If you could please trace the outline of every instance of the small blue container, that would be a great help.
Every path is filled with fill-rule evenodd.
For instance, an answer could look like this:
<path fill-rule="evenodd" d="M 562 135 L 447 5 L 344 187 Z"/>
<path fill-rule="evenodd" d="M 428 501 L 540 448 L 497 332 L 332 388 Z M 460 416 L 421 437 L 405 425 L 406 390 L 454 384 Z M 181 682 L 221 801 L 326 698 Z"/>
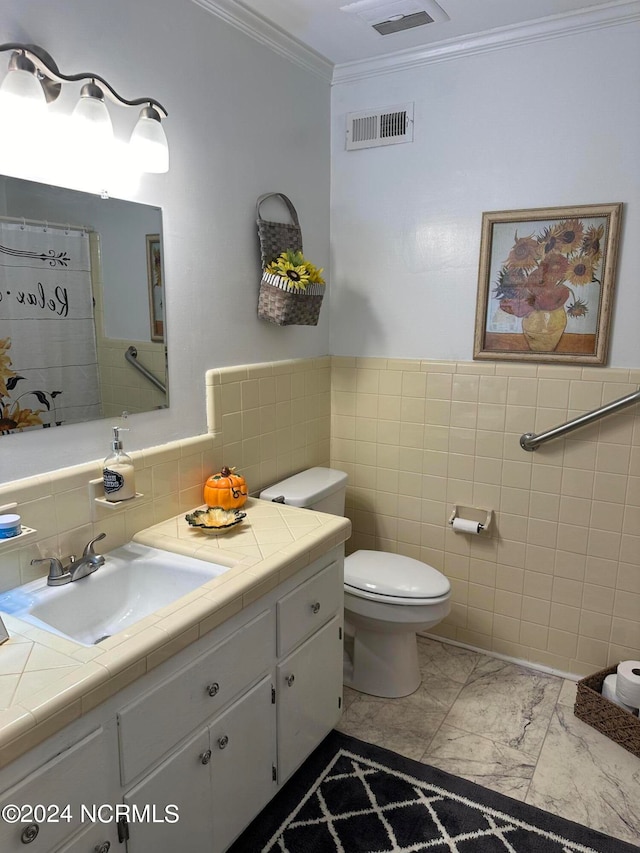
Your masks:
<path fill-rule="evenodd" d="M 0 515 L 0 540 L 7 539 L 17 536 L 21 533 L 21 519 L 20 515 L 14 514 Z"/>

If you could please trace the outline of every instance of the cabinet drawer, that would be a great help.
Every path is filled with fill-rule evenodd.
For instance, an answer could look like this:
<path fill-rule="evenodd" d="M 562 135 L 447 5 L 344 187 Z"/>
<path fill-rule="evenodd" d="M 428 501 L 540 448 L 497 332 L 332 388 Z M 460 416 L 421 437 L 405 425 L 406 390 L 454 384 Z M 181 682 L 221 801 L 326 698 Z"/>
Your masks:
<path fill-rule="evenodd" d="M 22 782 L 0 795 L 0 807 L 12 803 L 21 809 L 25 822 L 10 824 L 0 820 L 0 850 L 4 853 L 23 853 L 28 850 L 32 853 L 50 853 L 82 827 L 81 806 L 90 806 L 111 803 L 116 772 L 114 749 L 109 750 L 108 740 L 103 729 L 98 729 L 33 772 Z M 44 807 L 47 811 L 42 816 L 36 805 Z M 30 834 L 35 835 L 34 841 L 29 841 L 29 827 L 33 827 Z M 27 811 L 34 808 L 32 817 Z M 24 840 L 20 837 L 26 832 Z M 68 811 L 62 811 L 68 805 Z"/>
<path fill-rule="evenodd" d="M 336 561 L 280 599 L 277 604 L 278 626 L 277 630 L 278 646 L 278 657 L 284 656 L 304 639 L 309 636 L 343 607 L 343 582 L 342 563 Z"/>
<path fill-rule="evenodd" d="M 264 612 L 191 663 L 187 667 L 121 710 L 118 715 L 122 783 L 128 783 L 168 751 L 184 737 L 213 715 L 271 667 L 274 655 L 275 635 L 275 621 L 273 609 Z"/>

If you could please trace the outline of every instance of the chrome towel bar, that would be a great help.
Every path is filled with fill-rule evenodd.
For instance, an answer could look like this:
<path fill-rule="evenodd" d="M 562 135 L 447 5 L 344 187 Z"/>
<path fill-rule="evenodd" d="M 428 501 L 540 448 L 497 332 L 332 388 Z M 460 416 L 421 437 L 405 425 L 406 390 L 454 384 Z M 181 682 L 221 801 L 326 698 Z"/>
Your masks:
<path fill-rule="evenodd" d="M 640 402 L 640 388 L 637 391 L 606 404 L 595 410 L 577 417 L 565 423 L 538 434 L 526 433 L 520 437 L 520 445 L 524 451 L 535 451 L 541 444 L 561 436 L 634 404 Z"/>

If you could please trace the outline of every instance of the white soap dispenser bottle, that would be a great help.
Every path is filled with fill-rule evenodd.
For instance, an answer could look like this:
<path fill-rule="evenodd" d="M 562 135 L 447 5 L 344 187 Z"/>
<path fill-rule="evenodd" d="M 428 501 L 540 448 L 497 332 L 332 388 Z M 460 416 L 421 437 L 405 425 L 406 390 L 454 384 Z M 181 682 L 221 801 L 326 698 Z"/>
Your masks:
<path fill-rule="evenodd" d="M 133 462 L 130 456 L 123 451 L 123 445 L 119 435 L 121 431 L 128 431 L 116 426 L 113 429 L 112 452 L 104 459 L 103 478 L 105 500 L 112 502 L 116 502 L 130 499 L 135 497 L 135 475 Z"/>

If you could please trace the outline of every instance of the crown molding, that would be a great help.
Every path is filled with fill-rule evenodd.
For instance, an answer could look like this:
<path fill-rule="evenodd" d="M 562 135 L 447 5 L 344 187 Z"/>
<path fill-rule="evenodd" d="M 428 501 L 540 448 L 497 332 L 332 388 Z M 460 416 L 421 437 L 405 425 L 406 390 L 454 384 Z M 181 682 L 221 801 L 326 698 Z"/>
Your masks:
<path fill-rule="evenodd" d="M 435 63 L 577 34 L 640 21 L 640 0 L 616 0 L 584 10 L 546 17 L 529 23 L 498 28 L 464 38 L 444 40 L 422 48 L 415 48 L 369 59 L 334 65 L 327 59 L 301 43 L 262 17 L 232 0 L 192 0 L 194 3 L 265 46 L 325 81 L 334 85 L 407 70 Z"/>
<path fill-rule="evenodd" d="M 327 82 L 332 82 L 334 64 L 290 36 L 260 16 L 239 5 L 233 0 L 192 0 L 194 3 L 265 46 Z"/>
<path fill-rule="evenodd" d="M 578 12 L 551 16 L 526 24 L 498 28 L 465 38 L 437 42 L 427 47 L 398 52 L 380 57 L 335 65 L 332 81 L 334 85 L 407 70 L 444 61 L 581 33 L 640 21 L 640 0 L 615 0 L 609 3 Z"/>

